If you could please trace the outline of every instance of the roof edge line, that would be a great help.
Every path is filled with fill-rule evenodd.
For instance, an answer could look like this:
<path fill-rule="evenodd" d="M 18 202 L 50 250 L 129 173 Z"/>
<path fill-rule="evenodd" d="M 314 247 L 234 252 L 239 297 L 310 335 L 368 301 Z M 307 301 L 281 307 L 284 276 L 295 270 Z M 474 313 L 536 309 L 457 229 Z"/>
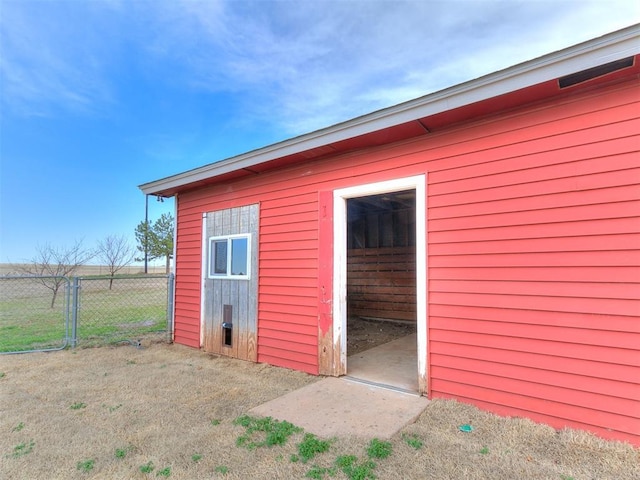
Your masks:
<path fill-rule="evenodd" d="M 330 126 L 177 174 L 139 185 L 144 194 L 154 194 L 169 190 L 289 155 L 301 152 L 376 131 L 487 99 L 569 74 L 593 66 L 594 57 L 601 63 L 637 54 L 640 50 L 640 23 L 626 28 L 480 77 L 392 106 Z"/>

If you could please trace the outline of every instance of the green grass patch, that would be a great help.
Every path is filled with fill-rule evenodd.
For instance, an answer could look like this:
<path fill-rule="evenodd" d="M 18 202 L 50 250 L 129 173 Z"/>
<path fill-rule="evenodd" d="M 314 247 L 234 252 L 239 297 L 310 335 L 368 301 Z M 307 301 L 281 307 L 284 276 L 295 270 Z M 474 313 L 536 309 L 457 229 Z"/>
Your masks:
<path fill-rule="evenodd" d="M 22 430 L 24 428 L 25 424 L 22 422 L 20 422 L 17 426 L 12 429 L 12 432 L 18 432 Z"/>
<path fill-rule="evenodd" d="M 165 477 L 169 477 L 171 474 L 171 467 L 165 467 L 157 472 L 156 475 L 156 476 Z"/>
<path fill-rule="evenodd" d="M 330 442 L 326 440 L 321 440 L 312 434 L 308 433 L 304 435 L 303 441 L 298 444 L 298 450 L 299 458 L 305 463 L 314 458 L 316 454 L 323 453 L 329 450 L 330 446 Z"/>
<path fill-rule="evenodd" d="M 338 456 L 336 460 L 336 466 L 340 468 L 349 480 L 373 480 L 376 478 L 374 471 L 376 465 L 373 461 L 369 460 L 362 462 L 358 462 L 357 456 L 349 455 Z"/>
<path fill-rule="evenodd" d="M 338 471 L 337 467 L 332 467 L 330 468 L 314 465 L 310 470 L 306 472 L 305 477 L 315 480 L 322 480 L 326 474 L 330 477 L 334 477 Z"/>
<path fill-rule="evenodd" d="M 69 408 L 73 410 L 77 410 L 86 408 L 87 406 L 85 403 L 81 402 L 77 402 L 73 404 L 72 404 Z"/>
<path fill-rule="evenodd" d="M 197 462 L 201 460 L 203 457 L 203 455 L 201 454 L 196 453 L 191 456 L 191 458 L 193 462 Z"/>
<path fill-rule="evenodd" d="M 244 415 L 235 419 L 234 424 L 245 428 L 245 433 L 237 438 L 236 442 L 236 446 L 252 449 L 265 446 L 270 447 L 277 445 L 284 445 L 287 441 L 289 437 L 295 433 L 303 431 L 302 429 L 288 422 L 275 420 L 270 417 L 262 418 L 257 418 L 246 415 Z M 257 441 L 256 437 L 263 438 Z"/>
<path fill-rule="evenodd" d="M 36 298 L 32 299 L 26 298 L 0 300 L 0 352 L 5 352 L 57 348 L 64 348 L 66 333 L 66 319 L 61 304 L 53 309 L 50 308 L 50 298 Z"/>
<path fill-rule="evenodd" d="M 20 443 L 13 448 L 12 457 L 16 458 L 32 453 L 35 443 L 32 439 L 28 442 L 24 442 Z"/>
<path fill-rule="evenodd" d="M 81 471 L 87 473 L 94 469 L 95 464 L 95 460 L 93 459 L 89 459 L 87 460 L 81 461 L 77 463 L 77 469 Z"/>
<path fill-rule="evenodd" d="M 116 458 L 121 459 L 125 458 L 134 448 L 133 446 L 127 446 L 129 447 L 121 448 L 116 448 L 114 454 Z"/>
<path fill-rule="evenodd" d="M 155 468 L 155 467 L 152 461 L 150 461 L 145 464 L 141 465 L 139 468 L 140 472 L 147 474 L 151 473 Z"/>
<path fill-rule="evenodd" d="M 424 443 L 418 436 L 414 434 L 410 435 L 406 434 L 403 434 L 402 437 L 406 444 L 413 448 L 417 450 L 423 447 Z"/>
<path fill-rule="evenodd" d="M 390 456 L 392 452 L 392 446 L 391 442 L 386 441 L 382 441 L 376 438 L 371 440 L 367 449 L 367 454 L 369 458 L 376 459 L 382 459 L 386 458 Z"/>
<path fill-rule="evenodd" d="M 218 465 L 220 466 L 216 466 L 214 470 L 215 472 L 220 474 L 225 475 L 229 472 L 229 468 L 227 466 L 223 465 Z"/>

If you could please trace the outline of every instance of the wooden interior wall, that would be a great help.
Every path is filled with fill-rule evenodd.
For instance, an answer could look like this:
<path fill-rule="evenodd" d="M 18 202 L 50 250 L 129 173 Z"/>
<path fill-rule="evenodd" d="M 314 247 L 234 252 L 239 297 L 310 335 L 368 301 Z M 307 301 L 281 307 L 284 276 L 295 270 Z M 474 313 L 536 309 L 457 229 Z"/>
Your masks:
<path fill-rule="evenodd" d="M 372 248 L 352 249 L 348 250 L 347 259 L 347 315 L 356 316 L 406 321 L 411 322 L 416 322 L 416 283 L 415 260 L 415 247 Z"/>

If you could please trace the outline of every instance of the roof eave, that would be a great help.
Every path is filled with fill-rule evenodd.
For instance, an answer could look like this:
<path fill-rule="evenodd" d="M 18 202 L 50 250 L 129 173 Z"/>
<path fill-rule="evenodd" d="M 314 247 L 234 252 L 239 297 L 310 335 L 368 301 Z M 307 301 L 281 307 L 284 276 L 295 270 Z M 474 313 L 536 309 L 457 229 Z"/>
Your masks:
<path fill-rule="evenodd" d="M 634 25 L 624 29 L 493 73 L 455 86 L 322 129 L 207 165 L 158 180 L 140 185 L 142 192 L 146 194 L 169 196 L 189 185 L 286 156 L 295 154 L 440 113 L 538 84 L 609 62 L 640 53 L 640 25 Z"/>

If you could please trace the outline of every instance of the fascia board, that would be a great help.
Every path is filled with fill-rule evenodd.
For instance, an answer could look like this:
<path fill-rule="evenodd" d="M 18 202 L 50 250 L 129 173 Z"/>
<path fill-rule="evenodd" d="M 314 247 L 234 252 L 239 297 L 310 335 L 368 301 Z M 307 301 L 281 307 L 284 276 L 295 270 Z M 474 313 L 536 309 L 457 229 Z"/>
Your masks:
<path fill-rule="evenodd" d="M 154 194 L 175 189 L 210 178 L 257 165 L 275 159 L 302 152 L 433 115 L 512 92 L 609 62 L 635 55 L 640 52 L 640 24 L 625 29 L 500 71 L 394 106 L 384 109 L 329 127 L 265 147 L 139 186 L 144 194 Z"/>

